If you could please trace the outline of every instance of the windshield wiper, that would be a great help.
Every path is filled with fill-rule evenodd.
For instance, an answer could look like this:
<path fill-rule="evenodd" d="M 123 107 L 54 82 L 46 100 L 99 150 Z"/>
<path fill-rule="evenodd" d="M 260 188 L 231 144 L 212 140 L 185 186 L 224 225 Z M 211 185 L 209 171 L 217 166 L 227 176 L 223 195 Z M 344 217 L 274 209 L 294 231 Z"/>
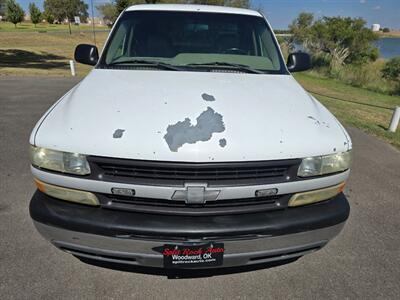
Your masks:
<path fill-rule="evenodd" d="M 182 71 L 183 69 L 177 66 L 176 66 L 166 63 L 156 61 L 146 60 L 132 59 L 130 60 L 125 60 L 112 62 L 107 65 L 108 66 L 120 65 L 125 64 L 133 64 L 144 65 L 152 67 L 165 69 L 167 70 Z"/>
<path fill-rule="evenodd" d="M 198 66 L 203 67 L 210 67 L 208 68 L 217 67 L 230 67 L 243 72 L 259 74 L 264 74 L 264 72 L 256 69 L 254 69 L 246 65 L 232 63 L 224 62 L 210 62 L 206 63 L 196 63 L 188 64 L 185 66 L 194 67 Z"/>

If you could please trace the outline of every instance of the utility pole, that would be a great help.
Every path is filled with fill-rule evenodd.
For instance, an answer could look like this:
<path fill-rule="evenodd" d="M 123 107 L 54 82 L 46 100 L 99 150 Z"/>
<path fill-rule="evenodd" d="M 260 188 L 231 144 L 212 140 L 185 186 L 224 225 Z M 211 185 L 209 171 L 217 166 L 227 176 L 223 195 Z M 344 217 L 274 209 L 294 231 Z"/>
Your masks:
<path fill-rule="evenodd" d="M 95 31 L 94 16 L 94 11 L 93 0 L 91 0 L 91 7 L 92 19 L 92 23 L 93 35 L 95 47 L 96 45 L 97 47 L 96 42 L 96 35 Z"/>

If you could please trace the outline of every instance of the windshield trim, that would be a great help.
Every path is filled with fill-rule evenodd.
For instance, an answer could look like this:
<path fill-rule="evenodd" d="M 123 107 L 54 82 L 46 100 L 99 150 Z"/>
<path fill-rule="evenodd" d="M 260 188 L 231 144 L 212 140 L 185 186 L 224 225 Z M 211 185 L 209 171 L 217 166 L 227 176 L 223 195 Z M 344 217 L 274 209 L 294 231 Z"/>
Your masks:
<path fill-rule="evenodd" d="M 142 10 L 125 11 L 122 13 L 113 26 L 108 38 L 107 39 L 97 65 L 94 67 L 97 69 L 113 69 L 112 65 L 106 63 L 106 54 L 109 49 L 111 43 L 116 33 L 118 26 L 123 19 L 126 14 L 135 14 L 139 12 L 148 13 L 160 12 L 181 13 L 183 14 L 188 13 L 194 13 L 194 12 L 182 11 L 153 10 L 144 10 L 140 9 Z M 287 69 L 286 64 L 284 61 L 281 50 L 277 42 L 276 36 L 272 29 L 270 25 L 267 21 L 264 16 L 250 15 L 245 15 L 250 17 L 262 19 L 265 25 L 272 35 L 272 41 L 276 49 L 278 55 L 278 59 L 281 67 L 279 70 L 256 69 L 262 72 L 261 74 L 271 74 L 290 75 L 290 73 Z M 196 14 L 225 14 L 230 15 L 230 13 L 214 12 L 201 11 L 199 12 L 195 12 Z M 203 72 L 207 70 L 200 70 L 200 68 L 192 68 L 188 65 L 187 71 L 201 71 Z M 183 69 L 186 65 L 170 65 L 174 67 L 178 67 Z M 224 66 L 215 66 L 215 69 L 222 69 Z M 155 71 L 163 71 L 160 69 L 155 69 Z M 224 68 L 229 69 L 229 66 Z M 237 14 L 239 15 L 243 15 L 245 14 Z M 211 68 L 209 72 L 211 72 Z"/>

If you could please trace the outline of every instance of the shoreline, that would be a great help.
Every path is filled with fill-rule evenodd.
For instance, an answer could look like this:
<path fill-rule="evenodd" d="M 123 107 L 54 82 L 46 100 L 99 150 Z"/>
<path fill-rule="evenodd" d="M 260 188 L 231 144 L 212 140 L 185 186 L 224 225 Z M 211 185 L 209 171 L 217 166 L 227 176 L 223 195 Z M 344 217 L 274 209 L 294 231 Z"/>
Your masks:
<path fill-rule="evenodd" d="M 381 38 L 400 38 L 400 31 L 396 31 L 386 32 L 386 33 L 379 31 L 381 32 L 377 32 L 378 37 Z"/>

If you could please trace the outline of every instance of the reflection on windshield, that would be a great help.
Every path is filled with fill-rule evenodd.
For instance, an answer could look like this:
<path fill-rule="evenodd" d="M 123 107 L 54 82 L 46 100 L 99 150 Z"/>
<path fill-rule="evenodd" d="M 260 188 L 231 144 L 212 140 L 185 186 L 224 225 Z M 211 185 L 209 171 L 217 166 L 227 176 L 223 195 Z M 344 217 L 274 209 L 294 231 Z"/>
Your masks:
<path fill-rule="evenodd" d="M 260 17 L 234 14 L 148 11 L 132 11 L 125 12 L 116 25 L 106 47 L 100 64 L 104 66 L 110 66 L 123 63 L 138 64 L 150 63 L 155 67 L 168 69 L 167 65 L 172 66 L 183 66 L 204 69 L 208 66 L 234 68 L 249 72 L 257 73 L 257 70 L 270 71 L 279 73 L 284 70 L 281 57 L 274 39 L 264 19 Z"/>

